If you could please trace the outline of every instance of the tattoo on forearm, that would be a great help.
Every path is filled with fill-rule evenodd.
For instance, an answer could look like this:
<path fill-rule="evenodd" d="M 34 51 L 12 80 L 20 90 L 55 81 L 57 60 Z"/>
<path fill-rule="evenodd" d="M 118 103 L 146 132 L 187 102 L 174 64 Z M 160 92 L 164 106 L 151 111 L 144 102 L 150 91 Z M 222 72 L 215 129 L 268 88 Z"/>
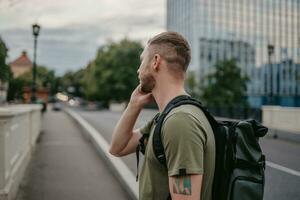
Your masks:
<path fill-rule="evenodd" d="M 173 193 L 178 194 L 186 195 L 190 195 L 192 194 L 191 185 L 191 179 L 189 175 L 185 175 L 187 176 L 176 176 L 174 181 L 173 184 Z"/>

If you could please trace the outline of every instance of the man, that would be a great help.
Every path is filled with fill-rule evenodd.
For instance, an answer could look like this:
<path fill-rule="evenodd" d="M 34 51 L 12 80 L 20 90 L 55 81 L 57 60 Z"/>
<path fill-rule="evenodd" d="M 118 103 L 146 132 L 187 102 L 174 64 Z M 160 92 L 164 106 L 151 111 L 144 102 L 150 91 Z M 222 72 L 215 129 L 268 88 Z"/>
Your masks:
<path fill-rule="evenodd" d="M 215 155 L 215 143 L 212 129 L 203 112 L 193 105 L 183 105 L 173 109 L 167 116 L 164 121 L 161 134 L 162 142 L 165 149 L 165 153 L 167 162 L 167 168 L 159 163 L 154 154 L 152 139 L 154 128 L 156 124 L 154 119 L 141 129 L 133 130 L 136 121 L 144 105 L 148 104 L 154 99 L 158 105 L 160 113 L 162 112 L 168 103 L 173 99 L 178 96 L 187 94 L 184 89 L 184 82 L 187 68 L 191 59 L 189 44 L 181 35 L 175 32 L 164 32 L 149 40 L 147 45 L 141 55 L 141 64 L 138 70 L 138 75 L 140 84 L 133 92 L 129 103 L 121 118 L 115 127 L 110 148 L 110 153 L 116 156 L 124 156 L 134 152 L 143 134 L 150 133 L 145 153 L 145 157 L 139 180 L 139 198 L 142 200 L 163 200 L 167 199 L 170 193 L 172 199 L 200 200 L 212 200 L 212 187 L 214 171 Z"/>

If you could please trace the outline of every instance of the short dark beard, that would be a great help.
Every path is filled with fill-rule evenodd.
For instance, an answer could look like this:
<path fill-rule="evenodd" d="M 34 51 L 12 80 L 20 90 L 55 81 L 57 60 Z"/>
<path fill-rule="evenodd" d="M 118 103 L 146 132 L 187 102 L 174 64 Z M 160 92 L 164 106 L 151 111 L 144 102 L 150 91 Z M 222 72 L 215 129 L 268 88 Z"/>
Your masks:
<path fill-rule="evenodd" d="M 152 92 L 152 91 L 155 86 L 155 80 L 153 76 L 149 74 L 142 78 L 141 83 L 141 91 L 145 93 L 149 93 Z"/>

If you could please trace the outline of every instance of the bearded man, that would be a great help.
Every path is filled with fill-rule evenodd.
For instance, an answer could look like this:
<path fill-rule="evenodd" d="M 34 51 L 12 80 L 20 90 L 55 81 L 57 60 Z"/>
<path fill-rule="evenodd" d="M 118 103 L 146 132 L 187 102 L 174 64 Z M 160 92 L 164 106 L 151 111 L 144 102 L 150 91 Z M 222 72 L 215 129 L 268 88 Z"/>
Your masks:
<path fill-rule="evenodd" d="M 174 199 L 199 200 L 199 199 L 212 200 L 212 190 L 215 160 L 215 143 L 212 129 L 205 115 L 200 109 L 193 105 L 182 105 L 173 109 L 166 117 L 163 123 L 161 134 L 162 143 L 164 147 L 166 159 L 166 167 L 160 164 L 153 152 L 153 134 L 156 124 L 155 118 L 139 129 L 134 129 L 135 123 L 144 105 L 145 105 L 155 100 L 161 113 L 172 99 L 182 95 L 188 95 L 184 89 L 184 85 L 187 69 L 191 59 L 191 52 L 189 44 L 183 36 L 175 32 L 163 32 L 150 39 L 141 55 L 141 64 L 137 72 L 141 84 L 133 91 L 131 98 L 127 107 L 116 126 L 113 133 L 110 149 L 110 153 L 116 156 L 123 156 L 134 153 L 143 134 L 150 134 L 145 151 L 145 157 L 142 169 L 140 173 L 139 188 L 139 199 L 144 200 L 165 200 L 170 198 Z"/>

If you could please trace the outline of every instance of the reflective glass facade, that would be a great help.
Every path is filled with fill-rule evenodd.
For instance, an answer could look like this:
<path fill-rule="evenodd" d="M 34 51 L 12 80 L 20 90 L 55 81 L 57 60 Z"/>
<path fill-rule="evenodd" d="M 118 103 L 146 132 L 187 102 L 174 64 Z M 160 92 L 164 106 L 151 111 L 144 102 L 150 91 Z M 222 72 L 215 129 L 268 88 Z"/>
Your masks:
<path fill-rule="evenodd" d="M 277 104 L 288 104 L 296 96 L 300 94 L 300 0 L 193 0 L 167 0 L 167 29 L 177 31 L 181 33 L 188 38 L 192 48 L 192 56 L 191 69 L 196 70 L 201 83 L 204 84 L 203 77 L 210 73 L 215 62 L 225 59 L 235 58 L 243 73 L 247 74 L 250 79 L 247 89 L 247 93 L 251 103 L 259 105 L 265 103 L 264 97 L 271 95 L 285 98 L 278 100 Z"/>

